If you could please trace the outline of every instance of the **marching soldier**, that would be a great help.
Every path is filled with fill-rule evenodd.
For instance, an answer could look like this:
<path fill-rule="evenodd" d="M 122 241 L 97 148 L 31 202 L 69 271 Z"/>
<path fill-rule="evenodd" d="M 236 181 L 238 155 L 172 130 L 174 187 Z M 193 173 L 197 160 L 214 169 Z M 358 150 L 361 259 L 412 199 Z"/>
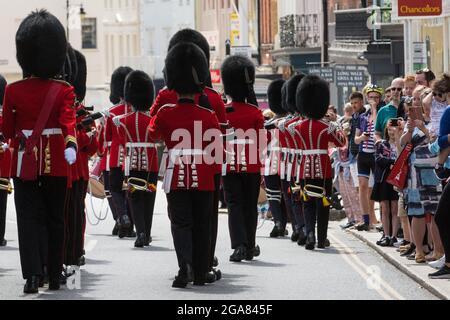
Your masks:
<path fill-rule="evenodd" d="M 179 98 L 176 104 L 169 104 L 162 107 L 152 119 L 150 129 L 151 137 L 155 139 L 163 139 L 168 149 L 169 159 L 164 178 L 164 189 L 167 194 L 168 205 L 175 248 L 180 269 L 172 285 L 176 288 L 185 288 L 191 280 L 191 270 L 193 269 L 194 285 L 203 285 L 208 282 L 207 276 L 210 262 L 210 225 L 215 185 L 214 178 L 220 169 L 218 164 L 207 164 L 204 160 L 207 145 L 205 141 L 195 141 L 194 137 L 200 133 L 202 138 L 207 130 L 217 130 L 220 137 L 220 126 L 214 111 L 200 106 L 195 103 L 196 95 L 204 92 L 209 74 L 208 64 L 205 55 L 199 47 L 191 43 L 180 43 L 170 50 L 166 59 L 166 77 L 168 90 L 174 90 Z M 190 133 L 190 137 L 180 145 L 180 141 L 174 141 L 171 135 L 180 130 Z"/>
<path fill-rule="evenodd" d="M 15 201 L 17 216 L 20 254 L 23 278 L 27 280 L 24 289 L 24 293 L 38 293 L 39 279 L 43 274 L 43 265 L 48 264 L 49 290 L 58 290 L 60 286 L 60 278 L 63 260 L 64 224 L 64 208 L 67 188 L 71 183 L 69 166 L 76 161 L 77 140 L 75 130 L 74 89 L 67 82 L 52 80 L 62 70 L 67 52 L 67 44 L 64 27 L 53 15 L 44 10 L 31 13 L 21 24 L 16 35 L 17 59 L 25 74 L 31 76 L 6 87 L 3 114 L 3 133 L 6 139 L 12 139 L 15 146 L 12 163 L 15 191 Z M 48 261 L 43 261 L 42 252 L 48 248 Z M 45 234 L 49 241 L 44 245 L 41 240 Z"/>
<path fill-rule="evenodd" d="M 279 173 L 280 157 L 280 147 L 278 123 L 282 118 L 286 116 L 286 113 L 282 107 L 282 96 L 281 94 L 282 88 L 285 83 L 283 79 L 273 81 L 269 86 L 268 91 L 268 97 L 270 110 L 275 113 L 275 117 L 265 123 L 265 128 L 267 132 L 268 148 L 264 166 L 264 176 L 267 196 L 272 214 L 274 219 L 275 225 L 270 234 L 271 238 L 284 237 L 286 228 L 287 220 L 286 211 L 282 209 L 281 203 L 282 199 L 281 182 Z"/>
<path fill-rule="evenodd" d="M 105 135 L 105 142 L 111 142 L 107 159 L 107 166 L 106 170 L 109 171 L 109 185 L 115 209 L 117 210 L 118 220 L 116 220 L 119 229 L 118 234 L 120 238 L 129 237 L 134 237 L 133 227 L 133 223 L 128 211 L 128 202 L 126 198 L 126 193 L 123 189 L 124 179 L 124 174 L 123 167 L 125 159 L 125 147 L 122 143 L 117 128 L 114 124 L 112 119 L 132 112 L 131 106 L 124 102 L 124 85 L 126 76 L 132 71 L 129 67 L 117 69 L 114 76 L 117 85 L 121 85 L 117 88 L 119 95 L 119 104 L 113 107 L 109 111 L 109 115 L 106 120 Z"/>
<path fill-rule="evenodd" d="M 158 159 L 156 145 L 149 135 L 149 126 L 151 118 L 149 112 L 149 110 L 154 100 L 154 84 L 150 77 L 145 73 L 141 71 L 133 71 L 126 77 L 124 97 L 126 104 L 132 106 L 132 112 L 123 116 L 120 116 L 113 119 L 119 131 L 119 135 L 126 150 L 126 157 L 124 163 L 124 170 L 128 188 L 128 196 L 137 234 L 137 239 L 135 243 L 135 247 L 140 248 L 147 246 L 152 242 L 151 231 L 156 193 L 156 187 L 158 180 Z"/>
<path fill-rule="evenodd" d="M 7 245 L 7 241 L 5 238 L 6 221 L 7 205 L 8 194 L 10 194 L 12 190 L 10 182 L 11 172 L 11 156 L 10 141 L 5 139 L 1 131 L 3 118 L 2 115 L 2 107 L 4 96 L 5 88 L 7 84 L 6 80 L 0 74 L 0 247 Z"/>
<path fill-rule="evenodd" d="M 309 75 L 304 78 L 298 87 L 296 103 L 298 111 L 305 119 L 297 124 L 295 129 L 302 138 L 299 146 L 301 150 L 300 173 L 300 183 L 303 190 L 304 202 L 304 212 L 307 238 L 305 246 L 307 250 L 314 250 L 316 242 L 315 226 L 317 221 L 318 248 L 324 248 L 328 246 L 327 233 L 330 207 L 328 199 L 331 195 L 332 189 L 332 173 L 331 162 L 328 153 L 328 147 L 331 142 L 338 147 L 342 147 L 346 141 L 345 135 L 337 125 L 323 120 L 328 110 L 330 96 L 328 83 L 316 75 Z"/>
<path fill-rule="evenodd" d="M 107 128 L 108 122 L 111 126 L 111 121 L 107 121 L 114 115 L 108 114 L 110 109 L 111 110 L 122 104 L 124 93 L 124 87 L 126 76 L 134 70 L 128 67 L 120 67 L 114 71 L 111 77 L 110 92 L 110 102 L 114 105 L 108 110 L 106 119 L 102 118 L 98 130 L 99 134 L 98 142 L 99 148 L 97 152 L 101 159 L 100 162 L 100 172 L 102 172 L 105 194 L 109 204 L 113 217 L 116 222 L 112 232 L 113 237 L 119 234 L 120 219 L 119 211 L 112 196 L 110 182 L 110 157 L 112 141 L 112 127 Z"/>
<path fill-rule="evenodd" d="M 255 93 L 253 88 L 255 80 L 255 66 L 248 58 L 240 56 L 231 56 L 225 60 L 222 66 L 222 76 L 225 92 L 233 100 L 227 107 L 228 111 L 227 116 L 231 126 L 236 130 L 236 139 L 230 142 L 231 146 L 226 148 L 227 154 L 232 154 L 231 158 L 227 159 L 226 174 L 223 179 L 229 215 L 229 226 L 233 252 L 229 261 L 240 262 L 244 259 L 250 261 L 260 255 L 260 248 L 256 244 L 256 236 L 258 213 L 257 207 L 261 181 L 261 167 L 259 143 L 259 134 L 264 128 L 264 117 L 258 107 Z M 245 132 L 251 132 L 249 138 Z"/>
<path fill-rule="evenodd" d="M 205 87 L 202 93 L 195 94 L 195 102 L 201 106 L 212 109 L 216 114 L 223 133 L 225 133 L 229 126 L 226 114 L 224 103 L 220 94 L 215 91 L 212 87 L 210 74 L 208 74 Z M 215 255 L 218 227 L 218 220 L 220 189 L 220 183 L 221 177 L 219 172 L 215 178 L 215 191 L 211 219 L 211 240 L 210 263 L 210 270 L 217 280 L 221 280 L 221 274 L 220 270 L 213 268 L 218 266 L 218 261 Z M 170 41 L 169 46 L 169 50 L 181 42 L 189 42 L 194 44 L 201 48 L 207 59 L 208 67 L 210 62 L 210 47 L 205 37 L 198 31 L 190 29 L 183 29 L 175 34 Z M 158 110 L 163 106 L 167 104 L 175 104 L 178 98 L 175 91 L 164 88 L 159 93 L 151 109 L 151 116 L 155 116 Z"/>
<path fill-rule="evenodd" d="M 75 264 L 80 266 L 85 264 L 84 253 L 84 236 L 86 224 L 85 199 L 87 194 L 87 190 L 89 179 L 89 160 L 96 152 L 98 148 L 97 133 L 94 126 L 77 126 L 78 151 L 76 164 L 78 180 L 73 182 L 73 187 L 74 197 L 73 197 L 75 220 L 76 224 L 72 259 Z M 77 123 L 80 124 L 87 114 L 84 104 L 84 100 L 86 95 L 86 91 L 87 69 L 86 60 L 83 54 L 76 50 L 74 50 L 78 68 L 77 76 L 74 81 L 74 86 L 76 97 Z"/>

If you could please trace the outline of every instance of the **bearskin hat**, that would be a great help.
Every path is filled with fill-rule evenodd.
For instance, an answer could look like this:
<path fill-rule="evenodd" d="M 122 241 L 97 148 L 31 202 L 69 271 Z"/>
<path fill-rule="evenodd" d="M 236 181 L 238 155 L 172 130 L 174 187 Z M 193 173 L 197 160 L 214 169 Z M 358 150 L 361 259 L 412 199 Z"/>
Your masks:
<path fill-rule="evenodd" d="M 304 74 L 296 74 L 288 80 L 286 89 L 287 91 L 287 97 L 286 95 L 287 101 L 286 101 L 288 109 L 291 113 L 295 113 L 299 111 L 298 110 L 296 106 L 296 98 L 297 88 L 300 83 L 305 76 Z"/>
<path fill-rule="evenodd" d="M 165 67 L 167 86 L 169 90 L 174 90 L 180 94 L 185 94 L 202 93 L 209 75 L 209 68 L 205 54 L 198 46 L 192 43 L 185 42 L 183 43 L 179 43 L 170 50 L 166 58 Z"/>
<path fill-rule="evenodd" d="M 171 39 L 169 43 L 169 51 L 176 45 L 182 42 L 190 42 L 196 44 L 204 53 L 206 57 L 209 67 L 210 59 L 210 47 L 208 42 L 206 38 L 199 32 L 195 30 L 191 29 L 184 29 L 177 32 Z"/>
<path fill-rule="evenodd" d="M 316 75 L 307 75 L 301 82 L 297 89 L 296 97 L 296 102 L 297 108 L 301 115 L 311 119 L 319 120 L 325 117 L 330 103 L 330 91 L 328 82 Z"/>
<path fill-rule="evenodd" d="M 281 115 L 286 113 L 282 106 L 282 90 L 284 83 L 285 85 L 285 80 L 281 79 L 277 79 L 277 80 L 272 81 L 268 88 L 268 92 L 267 93 L 268 97 L 268 101 L 270 110 L 276 114 Z"/>
<path fill-rule="evenodd" d="M 221 69 L 222 77 L 225 93 L 231 97 L 235 102 L 243 102 L 254 96 L 253 88 L 255 81 L 255 67 L 253 62 L 247 57 L 237 55 L 228 57 L 223 63 Z"/>
<path fill-rule="evenodd" d="M 125 101 L 133 106 L 134 109 L 138 111 L 148 111 L 153 103 L 155 96 L 155 91 L 154 84 L 152 80 L 149 75 L 142 71 L 132 71 L 127 77 L 125 82 L 124 97 Z"/>
<path fill-rule="evenodd" d="M 120 102 L 124 97 L 124 88 L 126 77 L 134 70 L 129 67 L 125 67 L 124 66 L 117 68 L 113 73 L 111 77 L 110 90 L 110 99 L 111 103 L 116 104 L 120 103 Z"/>
<path fill-rule="evenodd" d="M 40 10 L 32 13 L 22 21 L 16 34 L 17 60 L 22 69 L 24 74 L 31 75 L 43 78 L 51 78 L 60 74 L 66 59 L 67 49 L 67 42 L 64 27 L 57 18 L 45 10 Z"/>
<path fill-rule="evenodd" d="M 75 51 L 69 43 L 68 46 L 65 63 L 64 64 L 61 77 L 62 79 L 63 80 L 73 85 L 74 82 L 77 77 L 78 69 L 77 58 L 75 52 Z"/>
<path fill-rule="evenodd" d="M 74 87 L 75 93 L 79 102 L 84 101 L 86 94 L 87 69 L 87 64 L 85 56 L 80 52 L 76 50 L 74 50 L 74 54 L 76 59 L 78 69 L 76 78 L 74 79 L 72 83 Z"/>
<path fill-rule="evenodd" d="M 285 113 L 290 113 L 290 111 L 287 105 L 287 89 L 288 81 L 285 81 L 285 82 L 282 87 L 281 92 L 281 103 L 282 109 L 283 109 Z"/>
<path fill-rule="evenodd" d="M 1 75 L 0 76 L 0 105 L 3 105 L 4 96 L 5 92 L 5 90 L 7 83 L 6 79 Z"/>

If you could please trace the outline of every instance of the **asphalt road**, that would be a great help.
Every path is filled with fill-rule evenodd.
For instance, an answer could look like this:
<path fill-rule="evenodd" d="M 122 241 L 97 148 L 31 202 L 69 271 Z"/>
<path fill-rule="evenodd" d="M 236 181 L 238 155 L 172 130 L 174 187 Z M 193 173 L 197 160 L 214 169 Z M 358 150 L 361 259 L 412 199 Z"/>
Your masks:
<path fill-rule="evenodd" d="M 111 216 L 96 226 L 87 225 L 86 246 L 86 266 L 82 267 L 76 282 L 71 285 L 71 289 L 65 287 L 57 292 L 50 292 L 45 289 L 38 295 L 24 296 L 22 292 L 24 281 L 21 276 L 17 236 L 17 230 L 13 199 L 9 198 L 6 237 L 8 241 L 8 247 L 0 249 L 0 300 L 9 299 L 34 299 L 49 300 L 58 299 L 183 300 L 304 300 L 319 299 L 368 300 L 437 299 L 434 296 L 387 262 L 373 250 L 352 236 L 342 231 L 336 223 L 331 223 L 329 237 L 332 245 L 329 249 L 310 252 L 286 239 L 270 239 L 268 236 L 273 226 L 272 222 L 266 221 L 258 231 L 257 241 L 263 253 L 255 262 L 235 264 L 227 261 L 231 253 L 226 213 L 220 216 L 220 226 L 217 253 L 223 275 L 222 281 L 203 287 L 189 287 L 185 290 L 171 289 L 171 283 L 178 269 L 166 209 L 165 195 L 159 191 L 153 227 L 153 244 L 147 249 L 135 249 L 133 239 L 121 240 L 110 235 L 113 224 Z M 94 205 L 99 212 L 101 202 L 95 201 Z M 88 203 L 90 220 L 95 219 Z"/>

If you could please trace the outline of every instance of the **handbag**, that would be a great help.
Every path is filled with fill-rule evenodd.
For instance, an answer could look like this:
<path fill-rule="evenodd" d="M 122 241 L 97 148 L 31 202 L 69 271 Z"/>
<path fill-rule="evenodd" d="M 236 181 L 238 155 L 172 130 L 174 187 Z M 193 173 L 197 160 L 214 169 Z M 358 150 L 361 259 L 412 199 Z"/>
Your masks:
<path fill-rule="evenodd" d="M 24 181 L 36 181 L 38 177 L 38 168 L 39 160 L 37 144 L 39 142 L 42 133 L 48 120 L 55 103 L 57 97 L 61 90 L 57 90 L 57 86 L 54 82 L 49 89 L 43 104 L 40 115 L 37 120 L 31 136 L 29 138 L 21 132 L 18 137 L 20 148 L 19 146 L 18 157 L 19 166 L 18 178 Z"/>
<path fill-rule="evenodd" d="M 411 154 L 413 150 L 413 145 L 408 143 L 402 151 L 400 155 L 394 165 L 386 181 L 390 184 L 397 188 L 398 190 L 402 190 L 406 188 L 407 184 L 407 179 L 409 171 L 409 166 L 408 162 Z"/>

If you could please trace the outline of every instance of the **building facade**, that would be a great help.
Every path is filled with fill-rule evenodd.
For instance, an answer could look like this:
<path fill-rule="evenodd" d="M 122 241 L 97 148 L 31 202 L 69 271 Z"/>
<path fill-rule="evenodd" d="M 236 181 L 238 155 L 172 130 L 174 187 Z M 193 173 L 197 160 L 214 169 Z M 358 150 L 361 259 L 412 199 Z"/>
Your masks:
<path fill-rule="evenodd" d="M 273 65 L 273 60 L 271 52 L 275 49 L 275 44 L 278 38 L 279 40 L 278 11 L 278 0 L 262 0 L 258 3 L 260 4 L 258 12 L 259 12 L 260 38 L 260 59 L 261 65 Z"/>
<path fill-rule="evenodd" d="M 195 0 L 170 0 L 164 1 L 140 0 L 140 18 L 141 22 L 140 27 L 142 55 L 151 61 L 154 70 L 153 74 L 154 78 L 159 79 L 163 78 L 163 73 L 164 63 L 170 39 L 179 30 L 187 28 L 195 28 Z"/>

